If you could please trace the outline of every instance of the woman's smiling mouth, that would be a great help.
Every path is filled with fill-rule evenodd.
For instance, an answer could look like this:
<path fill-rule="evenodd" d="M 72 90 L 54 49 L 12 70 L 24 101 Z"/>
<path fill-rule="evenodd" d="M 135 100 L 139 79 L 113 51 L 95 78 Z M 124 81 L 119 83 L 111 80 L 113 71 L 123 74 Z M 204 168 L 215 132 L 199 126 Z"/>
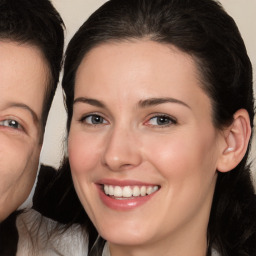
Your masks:
<path fill-rule="evenodd" d="M 160 190 L 161 186 L 152 184 L 144 184 L 140 182 L 130 181 L 118 181 L 109 181 L 101 182 L 97 183 L 97 185 L 100 197 L 104 205 L 113 210 L 123 211 L 130 210 L 142 205 L 148 201 Z"/>
<path fill-rule="evenodd" d="M 155 192 L 159 189 L 159 186 L 124 186 L 124 187 L 112 185 L 108 185 L 104 184 L 103 186 L 104 192 L 107 195 L 113 197 L 111 198 L 120 199 L 130 199 L 136 197 L 143 197 L 151 194 Z"/>

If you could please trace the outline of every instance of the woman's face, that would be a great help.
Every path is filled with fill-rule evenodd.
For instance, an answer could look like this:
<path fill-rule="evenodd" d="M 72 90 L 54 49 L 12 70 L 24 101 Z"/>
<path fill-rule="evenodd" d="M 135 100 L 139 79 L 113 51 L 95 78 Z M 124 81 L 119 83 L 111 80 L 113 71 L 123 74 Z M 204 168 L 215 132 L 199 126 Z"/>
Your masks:
<path fill-rule="evenodd" d="M 29 194 L 31 190 L 35 180 L 41 148 L 42 126 L 41 121 L 45 92 L 47 87 L 49 74 L 47 62 L 38 48 L 31 45 L 7 41 L 1 41 L 0 46 L 0 221 L 4 220 L 7 216 L 21 205 Z"/>
<path fill-rule="evenodd" d="M 155 245 L 155 243 L 168 244 L 175 242 L 194 239 L 205 241 L 210 209 L 217 175 L 216 171 L 223 141 L 222 133 L 212 125 L 212 112 L 210 100 L 201 88 L 199 76 L 195 63 L 191 57 L 174 47 L 149 41 L 135 41 L 105 44 L 92 49 L 83 60 L 77 72 L 75 84 L 74 109 L 68 143 L 69 156 L 74 184 L 78 195 L 86 211 L 100 234 L 112 244 L 119 245 Z"/>

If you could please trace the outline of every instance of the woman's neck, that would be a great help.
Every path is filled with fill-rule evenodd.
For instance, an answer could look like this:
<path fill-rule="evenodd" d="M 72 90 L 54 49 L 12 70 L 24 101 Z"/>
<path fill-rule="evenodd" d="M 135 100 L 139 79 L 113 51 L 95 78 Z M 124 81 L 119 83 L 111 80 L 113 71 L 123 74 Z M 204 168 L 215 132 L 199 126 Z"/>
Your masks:
<path fill-rule="evenodd" d="M 152 256 L 159 255 L 168 256 L 172 255 L 179 256 L 207 256 L 207 240 L 206 236 L 203 238 L 187 237 L 182 241 L 178 241 L 174 239 L 173 241 L 165 241 L 161 240 L 157 242 L 145 245 L 125 246 L 108 243 L 110 254 L 108 255 L 115 256 Z"/>

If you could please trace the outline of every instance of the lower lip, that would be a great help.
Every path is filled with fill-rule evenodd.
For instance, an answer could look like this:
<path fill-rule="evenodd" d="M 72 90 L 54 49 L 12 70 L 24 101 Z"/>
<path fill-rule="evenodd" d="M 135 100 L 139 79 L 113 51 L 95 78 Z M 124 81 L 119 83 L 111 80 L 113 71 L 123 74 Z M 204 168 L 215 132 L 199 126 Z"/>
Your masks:
<path fill-rule="evenodd" d="M 100 198 L 105 205 L 110 208 L 114 210 L 123 211 L 131 210 L 136 208 L 144 204 L 150 200 L 157 192 L 157 191 L 149 195 L 145 196 L 135 197 L 132 199 L 115 199 L 105 194 L 100 187 L 98 188 L 99 192 Z"/>

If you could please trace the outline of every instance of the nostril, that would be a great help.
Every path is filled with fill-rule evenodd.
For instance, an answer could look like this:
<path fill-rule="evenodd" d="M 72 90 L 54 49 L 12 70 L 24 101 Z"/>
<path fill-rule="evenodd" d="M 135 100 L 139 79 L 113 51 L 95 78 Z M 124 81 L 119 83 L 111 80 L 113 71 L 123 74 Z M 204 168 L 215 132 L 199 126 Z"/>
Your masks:
<path fill-rule="evenodd" d="M 133 165 L 129 164 L 125 164 L 120 167 L 123 169 L 129 169 L 133 167 Z"/>

